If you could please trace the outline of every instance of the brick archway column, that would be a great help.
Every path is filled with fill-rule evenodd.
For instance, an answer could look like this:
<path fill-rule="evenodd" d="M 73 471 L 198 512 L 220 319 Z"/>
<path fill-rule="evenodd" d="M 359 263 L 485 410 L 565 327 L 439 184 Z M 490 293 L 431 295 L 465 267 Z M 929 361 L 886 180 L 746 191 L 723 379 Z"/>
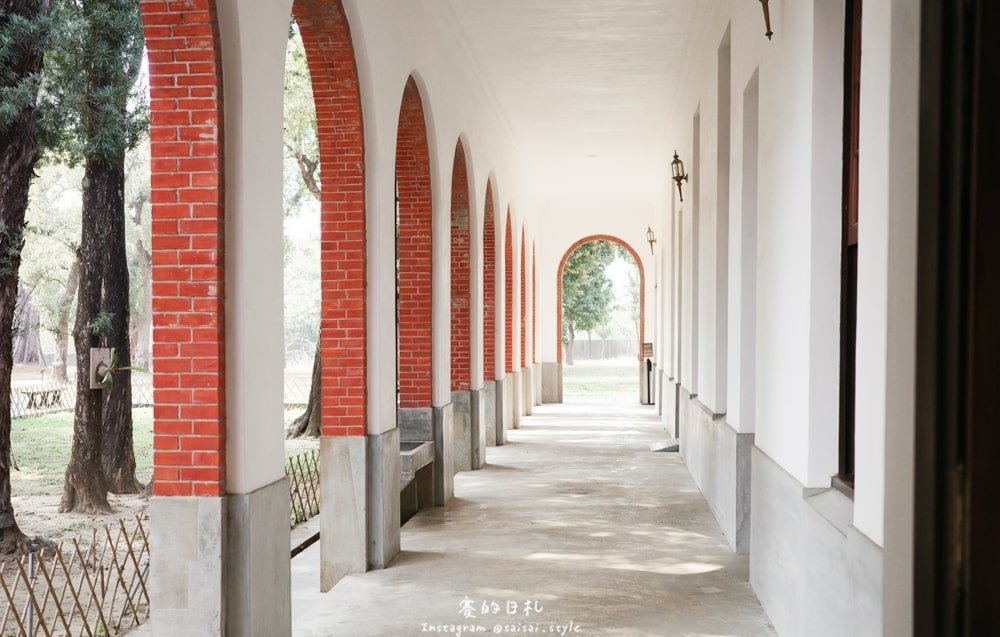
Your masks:
<path fill-rule="evenodd" d="M 481 407 L 482 392 L 472 390 L 472 284 L 471 241 L 472 233 L 470 201 L 470 185 L 465 148 L 460 139 L 456 145 L 452 172 L 450 237 L 451 255 L 450 273 L 451 277 L 451 401 L 453 412 L 455 439 L 454 470 L 461 471 L 481 469 L 485 456 L 485 436 L 482 430 Z"/>
<path fill-rule="evenodd" d="M 537 309 L 538 305 L 537 284 L 537 248 L 536 243 L 533 239 L 532 244 L 532 257 L 531 261 L 532 281 L 532 289 L 531 294 L 532 302 L 531 306 L 532 342 L 532 364 L 534 380 L 534 395 L 533 404 L 539 407 L 542 403 L 542 376 L 538 358 L 537 333 Z"/>
<path fill-rule="evenodd" d="M 452 404 L 433 406 L 433 263 L 433 199 L 427 126 L 422 96 L 414 78 L 410 77 L 404 87 L 398 121 L 395 164 L 398 218 L 397 246 L 398 254 L 398 324 L 397 375 L 399 406 L 397 418 L 400 439 L 404 441 L 433 442 L 435 451 L 433 490 L 435 505 L 445 505 L 452 497 L 454 480 Z"/>
<path fill-rule="evenodd" d="M 149 63 L 150 84 L 151 214 L 154 415 L 153 494 L 150 503 L 150 542 L 158 548 L 151 553 L 150 606 L 154 634 L 167 634 L 173 624 L 202 626 L 210 634 L 224 634 L 225 588 L 223 530 L 225 526 L 226 462 L 225 320 L 223 133 L 222 74 L 217 17 L 213 0 L 143 0 L 140 4 Z M 190 573 L 199 573 L 198 582 L 191 581 Z"/>
<path fill-rule="evenodd" d="M 522 225 L 520 247 L 520 265 L 519 269 L 520 291 L 519 301 L 520 313 L 519 319 L 520 337 L 520 353 L 521 381 L 519 386 L 521 390 L 519 405 L 521 415 L 526 416 L 531 414 L 532 376 L 531 369 L 527 354 L 528 331 L 527 310 L 529 302 L 527 281 L 528 277 L 526 243 L 525 229 Z"/>
<path fill-rule="evenodd" d="M 519 421 L 516 417 L 516 401 L 519 393 L 516 388 L 519 375 L 515 373 L 513 336 L 516 328 L 514 321 L 514 283 L 513 232 L 511 211 L 509 206 L 506 212 L 504 223 L 503 256 L 503 329 L 501 333 L 503 337 L 503 377 L 498 379 L 499 385 L 497 390 L 498 418 L 505 431 L 515 428 Z"/>
<path fill-rule="evenodd" d="M 325 592 L 347 575 L 385 566 L 399 551 L 398 429 L 376 432 L 367 423 L 367 365 L 365 157 L 363 118 L 354 49 L 346 13 L 340 0 L 295 0 L 291 9 L 301 35 L 308 63 L 317 117 L 321 187 L 320 224 L 321 299 L 320 346 L 322 354 L 321 521 L 321 558 L 320 589 Z"/>
<path fill-rule="evenodd" d="M 497 235 L 495 215 L 494 187 L 491 179 L 487 184 L 484 212 L 483 255 L 483 323 L 484 427 L 488 446 L 499 446 L 505 443 L 502 413 L 502 376 L 498 378 L 497 344 L 496 339 L 498 319 L 497 308 L 497 277 Z"/>

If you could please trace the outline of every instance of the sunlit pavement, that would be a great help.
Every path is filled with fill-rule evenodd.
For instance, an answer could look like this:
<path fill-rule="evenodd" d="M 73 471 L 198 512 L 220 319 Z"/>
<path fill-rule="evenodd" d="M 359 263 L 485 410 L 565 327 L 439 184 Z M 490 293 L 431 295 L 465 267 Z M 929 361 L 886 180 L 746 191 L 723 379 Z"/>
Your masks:
<path fill-rule="evenodd" d="M 674 635 L 725 636 L 769 635 L 774 634 L 748 583 L 748 558 L 732 553 L 708 508 L 677 454 L 651 453 L 648 445 L 664 435 L 653 409 L 617 400 L 574 399 L 567 404 L 538 407 L 509 438 L 509 445 L 488 449 L 486 469 L 456 475 L 455 498 L 448 506 L 421 513 L 402 529 L 402 553 L 384 570 L 345 578 L 327 595 L 318 591 L 318 544 L 293 561 L 293 634 L 307 636 L 403 636 L 429 634 L 560 634 L 640 637 Z"/>

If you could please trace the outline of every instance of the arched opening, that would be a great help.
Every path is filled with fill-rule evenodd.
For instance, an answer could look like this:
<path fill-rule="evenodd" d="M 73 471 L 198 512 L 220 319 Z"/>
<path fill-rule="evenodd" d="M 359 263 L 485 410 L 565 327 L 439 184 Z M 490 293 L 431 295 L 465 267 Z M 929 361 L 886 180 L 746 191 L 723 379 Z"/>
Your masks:
<path fill-rule="evenodd" d="M 408 430 L 415 421 L 428 418 L 432 400 L 432 283 L 432 210 L 430 161 L 423 103 L 415 80 L 410 76 L 404 88 L 398 122 L 395 167 L 397 228 L 397 375 L 399 422 L 402 437 L 408 440 Z"/>
<path fill-rule="evenodd" d="M 321 298 L 320 325 L 321 430 L 323 436 L 363 436 L 366 432 L 366 317 L 365 292 L 366 268 L 364 142 L 360 95 L 350 29 L 341 1 L 296 0 L 291 11 L 299 29 L 307 58 L 315 106 L 319 149 Z"/>
<path fill-rule="evenodd" d="M 557 274 L 557 286 L 558 296 L 556 329 L 557 333 L 557 361 L 563 365 L 567 358 L 565 333 L 569 330 L 564 320 L 566 312 L 566 285 L 576 285 L 575 281 L 566 281 L 567 266 L 578 250 L 586 246 L 586 250 L 595 252 L 593 259 L 581 259 L 577 267 L 583 270 L 590 268 L 592 263 L 597 263 L 600 270 L 600 276 L 604 278 L 604 268 L 610 265 L 616 255 L 626 255 L 633 262 L 637 274 L 635 282 L 629 281 L 627 295 L 635 300 L 628 302 L 632 335 L 625 340 L 631 341 L 623 352 L 624 357 L 636 361 L 638 367 L 643 366 L 642 347 L 645 329 L 645 276 L 642 262 L 638 254 L 627 242 L 610 235 L 593 235 L 575 242 L 564 254 L 560 262 Z M 606 288 L 610 284 L 597 281 L 593 290 L 585 284 L 569 292 L 583 300 L 581 313 L 586 315 L 582 325 L 590 332 L 596 331 L 602 314 L 613 301 L 611 294 Z M 593 384 L 596 392 L 612 392 L 622 381 L 614 377 Z M 598 288 L 603 289 L 605 295 L 597 309 L 593 307 Z M 640 373 L 638 382 L 633 386 L 640 391 L 635 396 L 641 398 L 642 390 L 641 384 L 647 380 L 644 374 Z M 570 272 L 579 280 L 586 272 Z M 630 377 L 633 372 L 625 370 L 624 374 Z M 625 385 L 632 386 L 632 381 L 625 380 Z M 562 381 L 565 386 L 565 372 Z"/>

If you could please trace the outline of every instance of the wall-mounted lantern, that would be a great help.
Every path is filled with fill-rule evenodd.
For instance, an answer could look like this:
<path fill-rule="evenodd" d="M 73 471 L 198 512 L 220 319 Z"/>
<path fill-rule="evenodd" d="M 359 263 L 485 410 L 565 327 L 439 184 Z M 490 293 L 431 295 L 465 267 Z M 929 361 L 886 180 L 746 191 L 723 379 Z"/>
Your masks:
<path fill-rule="evenodd" d="M 769 11 L 769 0 L 759 0 L 761 4 L 763 12 L 766 30 L 765 36 L 771 41 L 773 34 L 771 27 Z"/>
<path fill-rule="evenodd" d="M 650 226 L 647 226 L 647 240 L 650 246 L 651 254 L 655 254 L 654 251 L 654 245 L 656 241 L 655 235 Z"/>
<path fill-rule="evenodd" d="M 685 171 L 683 162 L 679 158 L 679 157 L 675 149 L 675 151 L 672 163 L 671 161 L 672 177 L 677 185 L 681 202 L 683 202 L 682 181 L 688 181 L 688 175 Z"/>

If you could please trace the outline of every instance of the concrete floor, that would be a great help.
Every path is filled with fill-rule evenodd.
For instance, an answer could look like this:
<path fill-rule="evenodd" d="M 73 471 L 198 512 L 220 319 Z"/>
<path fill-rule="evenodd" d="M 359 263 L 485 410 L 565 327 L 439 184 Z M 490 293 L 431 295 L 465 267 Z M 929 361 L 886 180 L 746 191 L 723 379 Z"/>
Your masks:
<path fill-rule="evenodd" d="M 663 436 L 653 408 L 598 402 L 543 406 L 511 433 L 508 446 L 488 449 L 488 468 L 456 475 L 455 498 L 448 506 L 421 513 L 403 527 L 402 552 L 386 570 L 345 578 L 328 594 L 318 594 L 318 544 L 295 559 L 292 563 L 294 635 L 321 637 L 448 635 L 488 634 L 598 635 L 632 637 L 677 635 L 715 637 L 775 634 L 748 583 L 748 558 L 731 553 L 713 517 L 677 454 L 651 453 L 648 445 Z M 463 602 L 475 617 L 462 617 Z M 523 614 L 526 601 L 532 612 Z"/>

